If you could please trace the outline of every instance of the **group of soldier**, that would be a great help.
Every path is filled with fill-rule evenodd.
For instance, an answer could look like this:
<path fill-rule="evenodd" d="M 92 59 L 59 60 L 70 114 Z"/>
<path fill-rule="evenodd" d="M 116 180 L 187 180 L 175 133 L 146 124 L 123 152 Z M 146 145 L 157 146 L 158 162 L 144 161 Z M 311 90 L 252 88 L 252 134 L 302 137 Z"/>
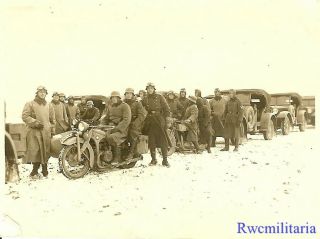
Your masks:
<path fill-rule="evenodd" d="M 108 125 L 114 126 L 107 134 L 106 139 L 113 148 L 114 163 L 121 163 L 121 144 L 127 140 L 131 146 L 126 161 L 133 158 L 139 135 L 148 135 L 148 145 L 152 159 L 149 165 L 157 165 L 156 148 L 161 148 L 162 166 L 170 167 L 168 160 L 168 147 L 172 146 L 166 130 L 171 126 L 174 119 L 179 120 L 187 126 L 187 131 L 182 133 L 185 140 L 193 144 L 195 153 L 201 153 L 199 144 L 206 144 L 207 153 L 211 153 L 211 147 L 215 147 L 216 137 L 225 137 L 225 147 L 220 151 L 229 151 L 229 140 L 234 138 L 235 144 L 234 152 L 239 149 L 240 125 L 243 117 L 242 106 L 234 90 L 229 90 L 229 101 L 222 97 L 218 88 L 216 88 L 214 97 L 209 101 L 201 96 L 201 91 L 197 89 L 194 95 L 187 96 L 186 88 L 182 88 L 177 96 L 172 90 L 164 94 L 157 93 L 154 83 L 147 83 L 145 90 L 140 90 L 136 96 L 133 88 L 126 88 L 123 101 L 119 92 L 113 91 L 101 117 L 99 109 L 95 107 L 93 101 L 81 97 L 81 103 L 75 105 L 73 96 L 66 98 L 63 93 L 53 92 L 51 103 L 47 103 L 45 99 L 48 92 L 44 86 L 37 87 L 35 99 L 25 104 L 22 115 L 23 120 L 27 126 L 27 150 L 25 161 L 33 163 L 33 168 L 30 176 L 34 178 L 39 177 L 38 170 L 42 165 L 42 173 L 44 177 L 48 176 L 47 165 L 50 153 L 50 140 L 52 136 L 70 130 L 73 120 L 83 120 L 93 124 Z"/>

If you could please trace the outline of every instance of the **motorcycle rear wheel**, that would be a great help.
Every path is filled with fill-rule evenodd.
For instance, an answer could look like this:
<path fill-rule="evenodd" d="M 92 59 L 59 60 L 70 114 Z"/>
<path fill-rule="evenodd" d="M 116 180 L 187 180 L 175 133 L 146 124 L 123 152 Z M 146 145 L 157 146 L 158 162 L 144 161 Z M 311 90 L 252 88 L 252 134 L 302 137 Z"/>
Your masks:
<path fill-rule="evenodd" d="M 81 157 L 82 161 L 80 162 L 79 163 L 76 159 L 77 155 L 77 147 L 74 143 L 74 145 L 70 145 L 63 148 L 59 156 L 59 163 L 61 167 L 63 175 L 70 179 L 77 179 L 82 177 L 87 174 L 90 169 L 90 158 L 88 149 L 87 149 L 82 153 Z"/>

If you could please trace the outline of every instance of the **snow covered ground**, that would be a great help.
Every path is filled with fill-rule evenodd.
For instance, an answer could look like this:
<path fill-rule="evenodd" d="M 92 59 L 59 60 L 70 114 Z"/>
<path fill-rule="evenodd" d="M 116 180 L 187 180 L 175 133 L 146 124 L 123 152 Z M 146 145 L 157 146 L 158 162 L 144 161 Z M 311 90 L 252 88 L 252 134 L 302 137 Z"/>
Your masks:
<path fill-rule="evenodd" d="M 69 180 L 57 172 L 58 163 L 55 158 L 50 159 L 49 178 L 32 182 L 28 177 L 31 165 L 19 165 L 22 180 L 18 184 L 5 184 L 1 224 L 8 227 L 2 230 L 9 235 L 26 236 L 75 237 L 140 238 L 250 238 L 250 236 L 237 233 L 237 222 L 244 222 L 250 225 L 273 225 L 280 221 L 299 225 L 307 223 L 320 226 L 320 188 L 318 184 L 320 176 L 319 147 L 318 131 L 311 127 L 305 132 L 293 131 L 287 136 L 279 135 L 271 141 L 264 141 L 262 135 L 250 136 L 248 142 L 241 146 L 239 152 L 219 152 L 223 145 L 219 143 L 212 154 L 189 155 L 175 154 L 169 158 L 171 169 L 164 168 L 159 164 L 153 167 L 147 167 L 150 160 L 149 154 L 132 169 L 121 170 L 103 174 L 91 173 L 79 180 Z M 257 235 L 253 238 L 263 238 Z"/>

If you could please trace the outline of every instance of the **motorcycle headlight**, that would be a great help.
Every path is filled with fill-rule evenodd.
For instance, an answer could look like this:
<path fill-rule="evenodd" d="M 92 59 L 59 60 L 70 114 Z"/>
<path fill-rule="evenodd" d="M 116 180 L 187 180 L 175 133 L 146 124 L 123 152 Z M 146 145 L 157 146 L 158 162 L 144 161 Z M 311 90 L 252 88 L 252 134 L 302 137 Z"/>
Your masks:
<path fill-rule="evenodd" d="M 272 112 L 275 114 L 279 113 L 278 112 L 278 109 L 274 108 L 273 108 Z"/>
<path fill-rule="evenodd" d="M 78 130 L 81 132 L 82 132 L 86 131 L 89 127 L 89 125 L 88 124 L 84 122 L 80 122 L 78 126 Z"/>

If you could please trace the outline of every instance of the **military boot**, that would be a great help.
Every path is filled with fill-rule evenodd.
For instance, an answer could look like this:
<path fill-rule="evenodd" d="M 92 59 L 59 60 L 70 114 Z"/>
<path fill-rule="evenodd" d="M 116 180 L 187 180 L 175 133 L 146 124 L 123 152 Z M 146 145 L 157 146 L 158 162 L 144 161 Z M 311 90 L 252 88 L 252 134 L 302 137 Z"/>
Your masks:
<path fill-rule="evenodd" d="M 40 175 L 38 174 L 38 170 L 40 166 L 40 163 L 33 163 L 33 167 L 32 171 L 29 176 L 33 179 L 38 179 L 41 177 L 39 177 Z"/>
<path fill-rule="evenodd" d="M 114 153 L 113 160 L 111 164 L 114 165 L 119 164 L 121 161 L 121 147 L 117 146 L 114 146 Z"/>
<path fill-rule="evenodd" d="M 162 165 L 168 168 L 170 167 L 170 164 L 168 162 L 167 157 L 164 157 L 162 163 Z"/>
<path fill-rule="evenodd" d="M 212 147 L 216 147 L 216 137 L 214 136 L 212 137 L 212 141 L 211 145 Z"/>
<path fill-rule="evenodd" d="M 162 164 L 164 166 L 169 168 L 170 166 L 170 164 L 169 164 L 167 159 L 168 151 L 167 147 L 161 147 L 161 151 L 163 159 Z"/>
<path fill-rule="evenodd" d="M 239 138 L 236 138 L 235 141 L 235 147 L 233 151 L 236 152 L 238 151 L 239 147 Z"/>
<path fill-rule="evenodd" d="M 230 142 L 229 138 L 225 138 L 225 147 L 219 151 L 229 151 L 229 146 Z"/>
<path fill-rule="evenodd" d="M 195 150 L 193 151 L 197 154 L 201 154 L 202 153 L 200 149 L 199 145 L 197 141 L 193 141 L 192 143 L 193 143 Z"/>
<path fill-rule="evenodd" d="M 42 172 L 43 176 L 47 178 L 48 177 L 48 173 L 47 164 L 42 164 Z"/>
<path fill-rule="evenodd" d="M 157 163 L 156 157 L 156 153 L 155 148 L 154 150 L 150 150 L 152 160 L 151 161 L 149 164 L 151 166 L 158 164 Z"/>
<path fill-rule="evenodd" d="M 127 158 L 127 160 L 129 160 L 133 159 L 135 151 L 137 144 L 137 140 L 134 140 L 130 146 L 130 148 Z"/>
<path fill-rule="evenodd" d="M 210 135 L 207 141 L 207 148 L 206 148 L 208 153 L 211 153 L 211 149 L 212 139 Z"/>

